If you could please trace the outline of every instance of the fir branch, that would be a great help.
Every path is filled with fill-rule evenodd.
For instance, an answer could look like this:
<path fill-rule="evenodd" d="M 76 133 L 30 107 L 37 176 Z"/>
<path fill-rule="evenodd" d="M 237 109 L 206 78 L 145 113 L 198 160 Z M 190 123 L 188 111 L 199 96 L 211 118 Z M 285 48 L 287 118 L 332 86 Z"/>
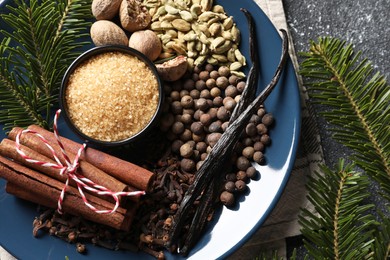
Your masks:
<path fill-rule="evenodd" d="M 311 178 L 310 183 L 307 187 L 309 193 L 308 198 L 313 204 L 319 215 L 314 214 L 306 209 L 303 209 L 299 220 L 302 228 L 301 231 L 305 238 L 304 243 L 306 248 L 311 256 L 321 257 L 321 259 L 364 259 L 370 254 L 370 250 L 373 243 L 372 235 L 377 224 L 372 216 L 367 212 L 374 207 L 371 204 L 367 205 L 362 204 L 363 200 L 369 196 L 367 189 L 369 182 L 368 177 L 353 171 L 351 165 L 344 165 L 344 161 L 340 160 L 335 172 L 325 166 L 320 167 L 323 174 L 315 172 Z"/>
<path fill-rule="evenodd" d="M 378 74 L 372 75 L 373 69 L 370 63 L 365 59 L 361 60 L 361 52 L 355 54 L 351 45 L 345 46 L 345 42 L 332 38 L 320 38 L 318 43 L 311 42 L 311 47 L 309 52 L 303 54 L 305 58 L 301 65 L 303 69 L 299 72 L 307 78 L 311 97 L 319 103 L 330 106 L 331 110 L 321 113 L 329 122 L 336 126 L 333 130 L 335 139 L 355 151 L 355 155 L 351 158 L 357 165 L 381 184 L 385 197 L 389 200 L 390 187 L 390 88 L 384 77 Z"/>
<path fill-rule="evenodd" d="M 0 77 L 0 123 L 5 124 L 5 131 L 15 126 L 26 126 L 32 124 L 37 124 L 49 129 L 51 125 L 51 108 L 57 104 L 59 89 L 63 75 L 70 64 L 82 51 L 82 47 L 90 42 L 85 40 L 89 26 L 91 0 L 62 0 L 54 1 L 46 0 L 42 1 L 36 0 L 27 1 L 15 0 L 15 5 L 5 7 L 10 11 L 6 14 L 2 14 L 1 19 L 12 29 L 0 31 L 4 38 L 0 46 L 0 64 L 1 68 Z"/>

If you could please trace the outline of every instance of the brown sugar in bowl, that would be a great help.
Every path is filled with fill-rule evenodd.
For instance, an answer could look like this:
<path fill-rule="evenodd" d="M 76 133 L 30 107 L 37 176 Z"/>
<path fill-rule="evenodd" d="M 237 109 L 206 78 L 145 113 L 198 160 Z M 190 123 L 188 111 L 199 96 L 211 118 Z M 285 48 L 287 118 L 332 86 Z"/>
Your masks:
<path fill-rule="evenodd" d="M 141 137 L 152 127 L 158 116 L 162 107 L 163 97 L 162 83 L 155 66 L 146 56 L 134 49 L 124 46 L 108 45 L 93 48 L 80 55 L 70 66 L 64 76 L 60 92 L 60 106 L 65 114 L 65 120 L 71 129 L 84 140 L 94 145 L 101 146 L 116 146 L 129 143 Z"/>

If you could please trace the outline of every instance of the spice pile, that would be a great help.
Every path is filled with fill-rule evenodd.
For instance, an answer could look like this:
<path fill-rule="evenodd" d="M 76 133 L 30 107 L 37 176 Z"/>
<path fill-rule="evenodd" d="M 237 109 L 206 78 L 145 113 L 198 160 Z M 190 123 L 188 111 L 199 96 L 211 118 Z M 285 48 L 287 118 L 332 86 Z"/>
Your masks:
<path fill-rule="evenodd" d="M 174 83 L 165 85 L 166 102 L 161 121 L 161 130 L 165 132 L 171 144 L 172 153 L 178 156 L 181 172 L 196 174 L 205 159 L 228 126 L 231 115 L 247 83 L 231 73 L 228 67 L 222 66 L 218 67 L 208 64 L 203 68 L 196 67 L 190 76 Z M 270 144 L 270 138 L 267 131 L 273 123 L 273 118 L 271 114 L 267 113 L 262 105 L 251 119 L 235 148 L 235 153 L 231 159 L 232 165 L 226 169 L 226 180 L 225 187 L 220 199 L 226 205 L 231 207 L 234 203 L 234 194 L 245 191 L 247 181 L 256 177 L 256 171 L 251 162 L 264 163 L 263 153 L 266 146 Z"/>
<path fill-rule="evenodd" d="M 212 0 L 193 0 L 187 1 L 177 0 L 93 0 L 92 7 L 92 12 L 97 21 L 91 26 L 91 37 L 95 45 L 117 44 L 130 46 L 144 54 L 152 61 L 158 60 L 156 66 L 164 80 L 174 81 L 179 79 L 186 71 L 178 68 L 188 67 L 190 71 L 197 66 L 201 66 L 206 63 L 216 66 L 228 66 L 232 74 L 243 78 L 244 74 L 240 69 L 246 65 L 246 60 L 239 50 L 240 32 L 235 23 L 232 16 L 228 16 L 221 5 L 214 5 Z M 186 57 L 186 66 L 179 60 L 168 62 L 164 60 L 182 55 Z M 119 16 L 119 22 L 116 22 L 115 18 Z"/>

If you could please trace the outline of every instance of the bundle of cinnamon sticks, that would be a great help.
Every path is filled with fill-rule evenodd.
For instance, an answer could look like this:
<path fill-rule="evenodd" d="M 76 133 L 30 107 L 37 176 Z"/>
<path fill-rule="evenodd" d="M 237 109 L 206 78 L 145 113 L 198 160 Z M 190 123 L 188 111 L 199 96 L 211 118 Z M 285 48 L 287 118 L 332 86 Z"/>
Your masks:
<path fill-rule="evenodd" d="M 64 187 L 67 176 L 61 175 L 59 169 L 52 168 L 29 162 L 16 151 L 16 137 L 23 129 L 15 127 L 10 132 L 7 138 L 2 140 L 0 144 L 0 177 L 7 179 L 6 191 L 18 197 L 47 207 L 56 208 L 61 192 Z M 129 192 L 137 190 L 149 191 L 155 175 L 144 168 L 92 148 L 87 148 L 80 156 L 77 173 L 87 178 L 95 183 L 115 192 Z M 98 214 L 85 205 L 75 182 L 71 180 L 67 189 L 62 205 L 63 211 L 71 214 L 81 216 L 91 221 L 113 227 L 119 230 L 129 230 L 139 204 L 139 196 L 120 197 L 120 207 L 114 212 L 110 214 Z M 28 133 L 20 135 L 20 148 L 29 158 L 50 163 L 55 163 L 52 153 L 37 135 Z M 101 196 L 91 192 L 85 194 L 87 200 L 94 207 L 100 210 L 112 210 L 116 204 L 110 196 Z M 61 149 L 53 133 L 35 125 L 31 125 L 27 128 L 43 136 L 57 154 L 61 154 Z M 73 161 L 81 145 L 63 137 L 59 137 L 70 160 Z M 58 158 L 64 163 L 63 158 Z"/>

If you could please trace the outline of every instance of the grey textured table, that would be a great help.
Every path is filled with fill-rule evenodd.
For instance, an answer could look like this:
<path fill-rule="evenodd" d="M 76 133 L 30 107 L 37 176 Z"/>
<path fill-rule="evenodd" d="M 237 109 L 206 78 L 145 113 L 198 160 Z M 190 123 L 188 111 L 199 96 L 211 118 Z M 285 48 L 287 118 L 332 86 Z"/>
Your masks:
<path fill-rule="evenodd" d="M 390 69 L 389 59 L 390 51 L 390 0 L 334 0 L 326 1 L 304 0 L 283 0 L 288 25 L 294 40 L 295 47 L 297 52 L 307 51 L 309 47 L 309 40 L 316 40 L 322 36 L 329 36 L 336 37 L 354 45 L 355 50 L 363 52 L 362 56 L 370 60 L 374 67 L 375 71 L 379 72 L 384 75 L 389 79 Z M 317 117 L 318 126 L 321 137 L 324 155 L 326 163 L 329 166 L 336 164 L 339 158 L 346 158 L 350 154 L 349 150 L 331 139 L 331 134 L 328 130 L 329 126 L 321 117 Z M 382 203 L 375 195 L 378 188 L 375 184 L 372 184 L 372 201 L 381 207 Z M 290 249 L 296 246 L 300 246 L 299 238 L 287 241 Z M 321 106 L 314 106 L 317 113 L 328 108 Z"/>
<path fill-rule="evenodd" d="M 390 73 L 390 66 L 388 58 L 390 54 L 390 0 L 336 0 L 326 1 L 304 0 L 300 1 L 292 0 L 283 0 L 288 25 L 294 40 L 295 46 L 297 52 L 307 51 L 309 47 L 309 43 L 310 39 L 316 40 L 319 36 L 330 36 L 339 38 L 353 44 L 356 51 L 362 51 L 364 57 L 368 58 L 372 63 L 376 71 L 380 72 L 388 78 Z M 326 129 L 328 125 L 319 117 L 318 122 L 322 140 L 324 153 L 327 164 L 333 165 L 341 157 L 345 157 L 348 152 L 345 148 L 329 139 L 330 135 Z M 317 106 L 316 110 L 320 111 L 326 108 Z"/>

